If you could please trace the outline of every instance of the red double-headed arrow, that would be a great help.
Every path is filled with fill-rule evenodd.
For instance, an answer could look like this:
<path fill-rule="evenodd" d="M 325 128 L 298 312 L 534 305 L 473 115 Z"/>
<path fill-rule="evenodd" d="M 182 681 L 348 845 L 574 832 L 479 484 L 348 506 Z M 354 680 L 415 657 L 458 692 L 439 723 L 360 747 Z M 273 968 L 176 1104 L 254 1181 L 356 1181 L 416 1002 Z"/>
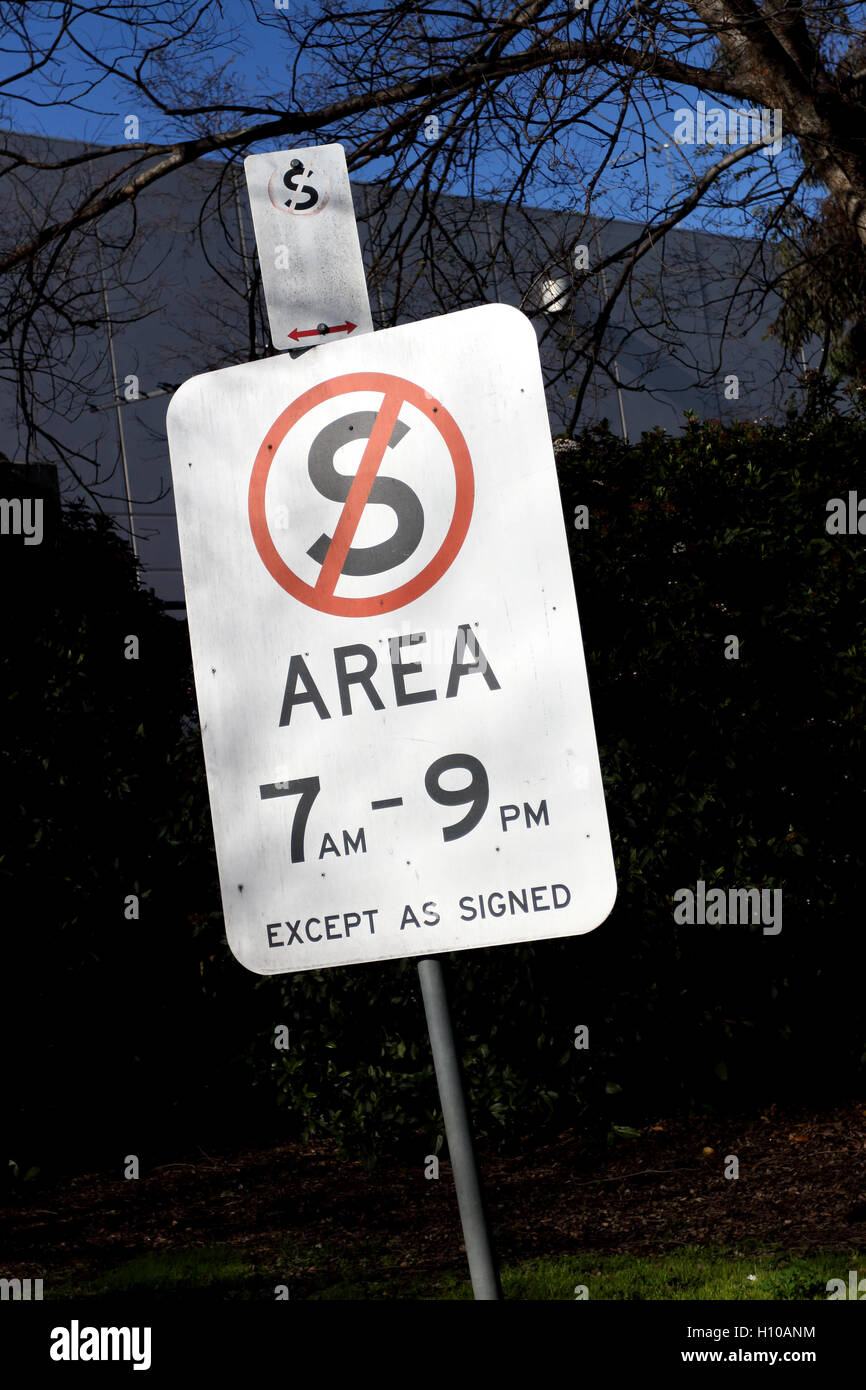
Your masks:
<path fill-rule="evenodd" d="M 322 325 L 310 330 L 302 330 L 294 329 L 287 335 L 296 342 L 302 338 L 310 336 L 324 336 L 331 333 L 343 331 L 350 333 L 358 326 L 347 320 L 344 324 L 332 326 Z"/>

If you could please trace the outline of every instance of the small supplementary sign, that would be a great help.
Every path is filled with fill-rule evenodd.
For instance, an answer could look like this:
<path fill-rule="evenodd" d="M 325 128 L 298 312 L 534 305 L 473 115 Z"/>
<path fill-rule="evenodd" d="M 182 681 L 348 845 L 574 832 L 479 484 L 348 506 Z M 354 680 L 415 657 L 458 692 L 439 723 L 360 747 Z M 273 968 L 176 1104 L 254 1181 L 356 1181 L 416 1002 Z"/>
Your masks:
<path fill-rule="evenodd" d="M 365 277 L 344 150 L 339 143 L 302 149 L 251 155 L 245 159 L 245 172 L 273 345 L 282 351 L 335 341 L 342 336 L 367 334 L 373 330 Z"/>

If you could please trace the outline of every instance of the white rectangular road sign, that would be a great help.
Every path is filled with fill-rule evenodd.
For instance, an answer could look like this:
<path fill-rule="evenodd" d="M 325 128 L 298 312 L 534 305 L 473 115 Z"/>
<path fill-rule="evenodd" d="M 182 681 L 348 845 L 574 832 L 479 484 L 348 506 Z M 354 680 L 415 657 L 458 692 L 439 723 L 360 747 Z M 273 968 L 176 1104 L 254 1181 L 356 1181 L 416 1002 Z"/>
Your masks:
<path fill-rule="evenodd" d="M 245 160 L 245 171 L 273 346 L 282 350 L 319 344 L 374 331 L 344 149 L 339 143 L 302 149 L 250 155 Z"/>
<path fill-rule="evenodd" d="M 267 974 L 569 935 L 593 929 L 609 914 L 616 886 L 575 598 L 535 336 L 529 321 L 514 308 L 489 305 L 341 342 L 292 362 L 277 357 L 198 376 L 180 387 L 169 408 L 168 429 L 190 632 L 227 935 L 234 954 L 250 970 Z"/>

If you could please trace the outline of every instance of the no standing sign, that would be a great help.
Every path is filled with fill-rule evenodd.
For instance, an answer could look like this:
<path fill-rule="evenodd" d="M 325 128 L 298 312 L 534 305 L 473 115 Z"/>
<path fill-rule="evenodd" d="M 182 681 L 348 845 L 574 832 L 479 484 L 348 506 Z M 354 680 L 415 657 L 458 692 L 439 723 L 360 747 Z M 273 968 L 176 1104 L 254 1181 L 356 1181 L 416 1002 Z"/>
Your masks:
<path fill-rule="evenodd" d="M 241 964 L 263 975 L 588 932 L 609 915 L 616 887 L 573 585 L 534 331 L 522 313 L 491 305 L 344 341 L 294 361 L 274 358 L 193 378 L 176 393 L 169 410 L 168 431 L 196 682 L 228 941 Z"/>

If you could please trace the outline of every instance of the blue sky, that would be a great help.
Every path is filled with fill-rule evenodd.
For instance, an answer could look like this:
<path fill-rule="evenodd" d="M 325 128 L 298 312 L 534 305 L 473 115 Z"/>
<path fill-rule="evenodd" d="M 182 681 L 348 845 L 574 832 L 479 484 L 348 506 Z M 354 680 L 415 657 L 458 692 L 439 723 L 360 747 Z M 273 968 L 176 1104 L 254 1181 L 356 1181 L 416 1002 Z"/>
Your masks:
<path fill-rule="evenodd" d="M 92 73 L 82 54 L 68 41 L 59 50 L 53 67 L 6 86 L 0 111 L 7 127 L 62 138 L 114 143 L 122 139 L 125 115 L 139 114 L 142 138 L 162 140 L 190 133 L 168 119 L 161 126 L 125 83 L 112 76 L 103 77 L 93 91 L 88 90 Z M 210 41 L 200 59 L 189 61 L 192 81 L 209 69 L 212 83 L 230 79 L 251 102 L 285 90 L 286 50 L 275 41 L 275 31 L 254 22 L 250 0 L 226 0 L 205 22 L 218 24 L 222 41 Z M 646 190 L 646 175 L 637 158 L 642 148 L 641 131 L 625 129 L 621 132 L 617 167 L 608 169 L 593 197 L 592 211 L 603 216 L 617 216 L 629 221 L 642 220 L 639 203 Z M 699 96 L 686 90 L 648 107 L 646 136 L 651 147 L 648 162 L 652 198 L 657 206 L 671 192 L 671 177 L 684 174 L 683 157 L 692 153 L 673 144 L 674 109 Z M 540 166 L 533 170 L 529 204 L 563 207 L 579 197 L 572 180 Z M 107 55 L 129 44 L 129 29 L 92 15 L 82 33 Z M 714 211 L 705 206 L 680 225 L 747 233 L 749 222 L 735 210 Z M 521 165 L 522 152 L 514 148 L 499 153 L 487 152 L 478 163 L 483 177 L 492 181 Z M 28 26 L 47 34 L 58 4 L 28 4 Z M 773 165 L 786 183 L 798 163 L 787 148 Z M 373 181 L 387 166 L 371 163 L 353 175 L 361 181 Z M 59 76 L 76 92 L 75 104 L 57 101 Z M 12 53 L 0 54 L 0 80 L 16 69 Z M 254 0 L 256 10 L 274 20 L 275 0 Z M 599 109 L 600 122 L 616 120 L 617 104 L 614 100 Z M 769 170 L 767 155 L 759 154 L 749 163 L 762 174 Z M 467 192 L 458 171 L 450 178 L 448 192 Z M 315 83 L 316 75 L 308 65 L 300 70 L 308 82 Z M 363 14 L 363 6 L 346 4 L 344 10 Z M 698 169 L 711 161 L 708 155 L 693 162 Z M 573 137 L 577 150 L 582 146 L 579 133 Z M 146 6 L 126 6 L 141 13 Z"/>

